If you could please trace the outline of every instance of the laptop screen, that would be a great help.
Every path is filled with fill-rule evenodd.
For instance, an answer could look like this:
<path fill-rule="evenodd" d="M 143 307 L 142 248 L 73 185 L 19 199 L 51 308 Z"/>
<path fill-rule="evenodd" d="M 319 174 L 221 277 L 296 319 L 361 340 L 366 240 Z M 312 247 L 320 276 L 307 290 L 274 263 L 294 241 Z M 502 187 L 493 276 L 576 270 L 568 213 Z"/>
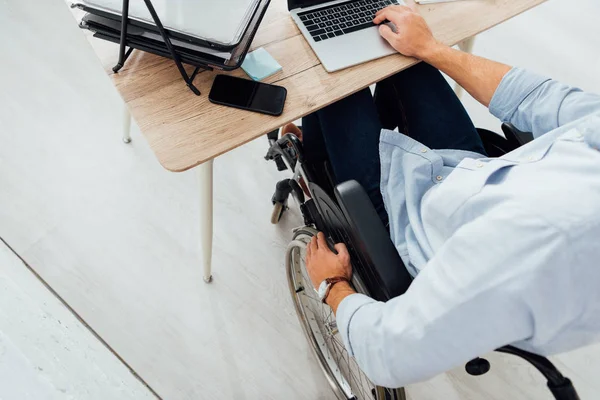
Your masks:
<path fill-rule="evenodd" d="M 288 10 L 293 10 L 297 8 L 310 6 L 331 1 L 332 0 L 288 0 Z"/>

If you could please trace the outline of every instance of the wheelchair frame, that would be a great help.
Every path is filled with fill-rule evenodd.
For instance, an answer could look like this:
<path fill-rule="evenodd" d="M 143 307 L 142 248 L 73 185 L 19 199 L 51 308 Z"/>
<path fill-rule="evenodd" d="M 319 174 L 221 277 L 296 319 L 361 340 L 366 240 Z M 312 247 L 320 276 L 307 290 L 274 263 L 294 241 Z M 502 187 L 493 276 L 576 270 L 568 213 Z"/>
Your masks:
<path fill-rule="evenodd" d="M 275 161 L 280 171 L 288 169 L 293 173 L 292 178 L 281 181 L 277 184 L 276 191 L 272 199 L 274 205 L 280 204 L 276 221 L 272 217 L 272 222 L 276 223 L 287 207 L 287 199 L 291 193 L 300 207 L 306 226 L 325 227 L 325 222 L 320 213 L 320 207 L 315 203 L 319 201 L 320 189 L 314 182 L 314 172 L 306 169 L 302 143 L 294 134 L 287 134 L 278 139 L 279 131 L 274 131 L 268 135 L 270 147 L 265 159 Z M 557 400 L 579 400 L 579 397 L 571 381 L 562 375 L 554 365 L 546 358 L 509 345 L 500 348 L 495 351 L 521 357 L 535 367 L 547 380 L 547 386 Z M 502 128 L 505 138 L 493 132 L 481 129 L 477 129 L 490 157 L 499 157 L 533 140 L 533 136 L 529 133 L 520 132 L 513 125 L 503 123 Z M 404 293 L 407 287 L 406 276 L 400 277 L 400 284 L 393 285 L 382 292 L 379 288 L 372 287 L 374 282 L 385 287 L 389 279 L 394 280 L 394 276 L 386 276 L 387 280 L 378 279 L 374 281 L 367 279 L 364 283 L 368 292 L 377 294 L 374 298 L 385 301 Z M 490 369 L 490 363 L 482 358 L 476 358 L 466 364 L 465 369 L 470 375 L 477 376 L 487 373 Z M 328 175 L 330 186 L 323 191 L 333 197 L 337 195 L 339 204 L 340 198 L 332 179 Z M 307 183 L 312 199 L 306 200 L 304 193 L 298 182 L 301 177 Z M 374 266 L 374 260 L 367 257 L 375 274 L 385 271 Z M 373 215 L 377 217 L 371 204 Z M 364 282 L 361 275 L 359 281 Z M 367 196 L 362 189 L 363 196 Z M 380 220 L 376 219 L 382 227 Z"/>

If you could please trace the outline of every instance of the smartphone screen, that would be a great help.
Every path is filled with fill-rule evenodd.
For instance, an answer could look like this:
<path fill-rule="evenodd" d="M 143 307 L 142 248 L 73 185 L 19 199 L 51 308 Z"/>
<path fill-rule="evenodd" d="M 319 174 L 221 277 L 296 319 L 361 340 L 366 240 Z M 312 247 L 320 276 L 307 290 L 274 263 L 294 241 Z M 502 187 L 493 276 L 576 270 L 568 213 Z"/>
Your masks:
<path fill-rule="evenodd" d="M 283 111 L 284 103 L 287 95 L 287 91 L 284 87 L 267 84 L 225 75 L 217 75 L 215 79 L 209 96 L 209 100 L 214 103 L 271 115 L 280 115 Z"/>

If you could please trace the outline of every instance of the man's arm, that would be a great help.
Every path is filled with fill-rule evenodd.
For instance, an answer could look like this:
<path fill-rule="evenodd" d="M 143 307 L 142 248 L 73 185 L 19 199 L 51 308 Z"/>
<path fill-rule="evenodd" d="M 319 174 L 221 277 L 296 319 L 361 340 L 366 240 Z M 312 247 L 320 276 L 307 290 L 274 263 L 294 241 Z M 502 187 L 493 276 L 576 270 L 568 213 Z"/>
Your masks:
<path fill-rule="evenodd" d="M 556 335 L 573 317 L 570 301 L 576 277 L 570 268 L 564 268 L 571 263 L 568 242 L 563 233 L 551 226 L 543 219 L 513 206 L 507 206 L 462 227 L 444 244 L 416 278 L 406 293 L 385 303 L 379 302 L 360 294 L 346 295 L 337 309 L 337 325 L 348 352 L 355 357 L 360 367 L 374 383 L 386 387 L 400 387 L 430 378 L 504 345 L 533 338 L 535 343 L 540 344 Z M 321 264 L 318 269 L 324 274 L 328 267 Z"/>
<path fill-rule="evenodd" d="M 437 41 L 423 18 L 417 13 L 405 6 L 392 6 L 378 12 L 374 24 L 380 24 L 386 20 L 391 21 L 396 27 L 396 32 L 392 31 L 390 27 L 384 24 L 380 26 L 380 33 L 396 50 L 405 55 L 425 61 L 448 75 L 458 83 L 483 105 L 489 106 L 493 96 L 505 75 L 510 71 L 511 67 L 506 65 L 456 50 Z"/>
<path fill-rule="evenodd" d="M 504 76 L 512 69 L 509 66 L 480 57 L 469 54 L 441 44 L 437 44 L 424 54 L 422 60 L 430 64 L 448 75 L 473 96 L 478 101 L 487 107 L 489 107 L 491 101 Z"/>
<path fill-rule="evenodd" d="M 515 68 L 456 50 L 437 41 L 423 18 L 416 12 L 405 6 L 392 6 L 378 12 L 374 22 L 381 25 L 387 19 L 396 25 L 396 33 L 386 25 L 380 26 L 380 33 L 393 47 L 401 53 L 424 61 L 443 71 L 457 82 L 482 104 L 490 108 L 490 112 L 504 122 L 510 122 L 523 131 L 531 132 L 537 137 L 566 124 L 596 113 L 600 113 L 600 95 L 582 92 L 581 90 L 519 68 Z"/>

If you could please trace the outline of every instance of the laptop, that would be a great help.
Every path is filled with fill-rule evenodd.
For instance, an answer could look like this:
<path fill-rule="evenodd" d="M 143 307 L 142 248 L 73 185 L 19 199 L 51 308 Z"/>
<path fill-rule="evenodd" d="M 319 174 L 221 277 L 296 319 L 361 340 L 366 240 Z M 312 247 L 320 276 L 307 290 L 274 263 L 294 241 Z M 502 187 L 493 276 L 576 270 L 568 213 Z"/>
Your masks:
<path fill-rule="evenodd" d="M 288 7 L 293 19 L 327 71 L 332 72 L 392 54 L 397 53 L 379 34 L 377 26 L 372 21 L 377 11 L 391 5 L 405 4 L 400 0 L 288 0 Z"/>

